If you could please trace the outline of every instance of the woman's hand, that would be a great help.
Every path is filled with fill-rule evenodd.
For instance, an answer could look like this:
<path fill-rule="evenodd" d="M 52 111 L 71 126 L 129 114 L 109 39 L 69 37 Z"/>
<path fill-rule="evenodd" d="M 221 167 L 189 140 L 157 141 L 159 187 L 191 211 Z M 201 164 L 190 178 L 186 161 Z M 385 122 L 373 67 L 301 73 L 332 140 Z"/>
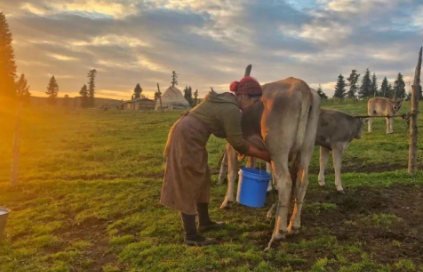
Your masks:
<path fill-rule="evenodd" d="M 271 159 L 270 157 L 270 153 L 266 150 L 262 150 L 255 146 L 256 145 L 251 144 L 249 147 L 248 151 L 246 155 L 258 158 L 270 163 Z"/>

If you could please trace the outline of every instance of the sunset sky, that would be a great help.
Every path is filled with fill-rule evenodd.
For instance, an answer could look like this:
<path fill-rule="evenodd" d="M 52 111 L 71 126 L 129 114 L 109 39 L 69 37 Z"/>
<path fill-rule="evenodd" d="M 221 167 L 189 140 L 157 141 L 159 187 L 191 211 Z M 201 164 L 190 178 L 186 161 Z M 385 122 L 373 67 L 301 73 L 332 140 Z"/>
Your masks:
<path fill-rule="evenodd" d="M 97 70 L 97 96 L 121 99 L 129 99 L 136 84 L 140 83 L 146 95 L 152 97 L 158 81 L 164 89 L 170 85 L 172 69 L 179 73 L 179 87 L 181 91 L 187 84 L 200 91 L 200 97 L 207 93 L 210 87 L 222 92 L 227 90 L 231 81 L 240 79 L 247 64 L 253 64 L 253 75 L 262 83 L 278 80 L 291 76 L 301 78 L 314 88 L 320 83 L 327 94 L 332 97 L 335 80 L 340 73 L 347 77 L 352 69 L 357 69 L 362 75 L 367 67 L 377 75 L 379 85 L 385 75 L 391 82 L 399 71 L 403 73 L 406 82 L 412 78 L 419 48 L 423 45 L 423 0 L 291 0 L 282 1 L 224 0 L 158 0 L 154 1 L 116 0 L 0 0 L 0 11 L 4 12 L 14 37 L 13 45 L 19 74 L 26 73 L 33 96 L 43 96 L 50 76 L 55 75 L 60 87 L 59 96 L 66 94 L 74 97 L 87 81 L 86 74 L 92 67 Z"/>

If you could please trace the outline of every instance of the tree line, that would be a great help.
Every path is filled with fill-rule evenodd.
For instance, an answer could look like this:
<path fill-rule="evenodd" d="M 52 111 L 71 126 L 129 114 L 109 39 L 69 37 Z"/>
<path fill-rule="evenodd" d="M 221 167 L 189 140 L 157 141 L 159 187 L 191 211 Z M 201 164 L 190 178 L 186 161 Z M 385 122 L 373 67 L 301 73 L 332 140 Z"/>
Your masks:
<path fill-rule="evenodd" d="M 16 70 L 17 68 L 14 58 L 14 51 L 12 46 L 13 38 L 4 14 L 0 11 L 0 92 L 0 98 L 9 102 L 18 101 L 25 103 L 29 103 L 31 94 L 29 90 L 30 86 L 28 84 L 24 74 L 21 74 L 18 80 L 16 82 L 17 74 Z"/>
<path fill-rule="evenodd" d="M 367 68 L 361 80 L 361 85 L 359 82 L 360 75 L 355 69 L 351 71 L 349 77 L 345 80 L 343 75 L 341 73 L 338 77 L 333 98 L 343 99 L 347 98 L 352 99 L 364 99 L 375 96 L 391 98 L 409 98 L 409 94 L 406 93 L 405 84 L 402 73 L 398 73 L 393 85 L 392 85 L 385 76 L 379 88 L 376 73 L 371 74 L 368 68 Z M 419 93 L 419 100 L 423 99 L 422 93 Z M 320 94 L 323 99 L 324 97 Z M 319 87 L 321 93 L 320 85 Z"/>
<path fill-rule="evenodd" d="M 12 46 L 13 38 L 4 13 L 0 12 L 0 91 L 1 89 L 0 98 L 1 98 L 11 102 L 20 102 L 26 105 L 30 103 L 31 91 L 24 73 L 16 81 L 17 75 L 17 68 L 14 56 L 14 51 Z M 81 106 L 85 108 L 90 107 L 94 107 L 95 101 L 94 97 L 95 93 L 95 84 L 96 70 L 93 69 L 88 72 L 88 85 L 83 86 L 80 92 Z M 55 77 L 53 75 L 49 80 L 46 93 L 47 97 L 47 103 L 50 105 L 56 105 L 59 91 L 59 85 Z M 70 104 L 70 97 L 66 94 L 63 100 L 63 106 L 68 107 Z"/>

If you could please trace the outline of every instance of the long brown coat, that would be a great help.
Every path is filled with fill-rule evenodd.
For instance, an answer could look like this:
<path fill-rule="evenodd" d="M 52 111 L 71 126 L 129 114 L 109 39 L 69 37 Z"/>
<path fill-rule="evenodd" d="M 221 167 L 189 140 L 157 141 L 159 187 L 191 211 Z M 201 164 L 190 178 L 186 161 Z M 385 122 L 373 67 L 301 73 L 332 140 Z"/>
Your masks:
<path fill-rule="evenodd" d="M 211 134 L 205 125 L 195 117 L 190 114 L 182 117 L 179 121 L 174 124 L 169 134 L 165 150 L 166 162 L 164 178 L 161 195 L 160 203 L 166 206 L 180 211 L 186 214 L 192 215 L 196 215 L 196 203 L 209 202 L 210 198 L 210 185 L 211 181 L 210 172 L 208 164 L 208 154 L 206 148 L 206 144 Z"/>

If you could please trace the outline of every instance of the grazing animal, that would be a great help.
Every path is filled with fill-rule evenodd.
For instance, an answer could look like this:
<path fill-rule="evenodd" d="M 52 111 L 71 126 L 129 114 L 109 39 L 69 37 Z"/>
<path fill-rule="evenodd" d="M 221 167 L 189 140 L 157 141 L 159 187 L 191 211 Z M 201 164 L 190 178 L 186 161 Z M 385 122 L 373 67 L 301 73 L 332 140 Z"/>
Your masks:
<path fill-rule="evenodd" d="M 330 151 L 332 151 L 333 159 L 333 164 L 335 172 L 335 185 L 337 191 L 343 194 L 344 192 L 341 181 L 341 175 L 342 157 L 345 150 L 353 139 L 360 139 L 363 123 L 368 120 L 363 118 L 358 118 L 348 114 L 333 110 L 321 109 L 318 124 L 315 144 L 320 146 L 320 170 L 318 178 L 319 185 L 324 186 L 325 182 L 324 172 L 329 158 Z"/>
<path fill-rule="evenodd" d="M 286 79 L 262 85 L 263 93 L 261 101 L 254 104 L 252 108 L 243 112 L 242 125 L 244 135 L 249 141 L 253 135 L 261 135 L 270 154 L 275 185 L 279 195 L 279 208 L 271 241 L 285 238 L 285 234 L 294 234 L 298 232 L 301 224 L 300 220 L 303 201 L 309 181 L 308 176 L 308 170 L 314 146 L 316 132 L 320 107 L 320 99 L 317 93 L 310 90 L 309 86 L 302 80 L 290 77 Z M 288 207 L 292 191 L 295 205 L 288 227 Z M 289 161 L 293 162 L 291 173 L 288 167 Z M 237 161 L 230 158 L 229 162 Z"/>
<path fill-rule="evenodd" d="M 398 98 L 390 99 L 382 97 L 376 97 L 369 99 L 367 104 L 368 112 L 368 116 L 392 116 L 396 114 L 399 110 L 401 108 L 401 104 L 403 100 Z M 386 134 L 393 133 L 393 127 L 394 117 L 386 117 Z M 373 117 L 370 117 L 368 124 L 368 133 L 372 132 Z"/>
<path fill-rule="evenodd" d="M 325 182 L 324 172 L 328 162 L 330 150 L 332 151 L 335 174 L 335 185 L 338 192 L 344 193 L 341 180 L 341 174 L 342 156 L 349 144 L 354 139 L 360 139 L 363 125 L 368 119 L 353 117 L 355 116 L 333 110 L 320 109 L 320 112 L 316 135 L 315 144 L 320 146 L 320 170 L 318 178 L 319 185 L 324 186 Z M 224 200 L 221 205 L 221 209 L 227 208 L 229 203 L 234 201 L 235 187 L 235 182 L 238 170 L 236 151 L 228 144 L 221 164 L 219 180 L 219 184 L 223 184 L 224 178 L 227 172 L 228 186 Z M 250 139 L 250 141 L 260 147 L 259 139 Z M 270 172 L 270 165 L 266 163 L 266 170 Z M 250 159 L 246 167 L 252 167 Z M 271 183 L 269 185 L 268 191 L 271 190 Z"/>

